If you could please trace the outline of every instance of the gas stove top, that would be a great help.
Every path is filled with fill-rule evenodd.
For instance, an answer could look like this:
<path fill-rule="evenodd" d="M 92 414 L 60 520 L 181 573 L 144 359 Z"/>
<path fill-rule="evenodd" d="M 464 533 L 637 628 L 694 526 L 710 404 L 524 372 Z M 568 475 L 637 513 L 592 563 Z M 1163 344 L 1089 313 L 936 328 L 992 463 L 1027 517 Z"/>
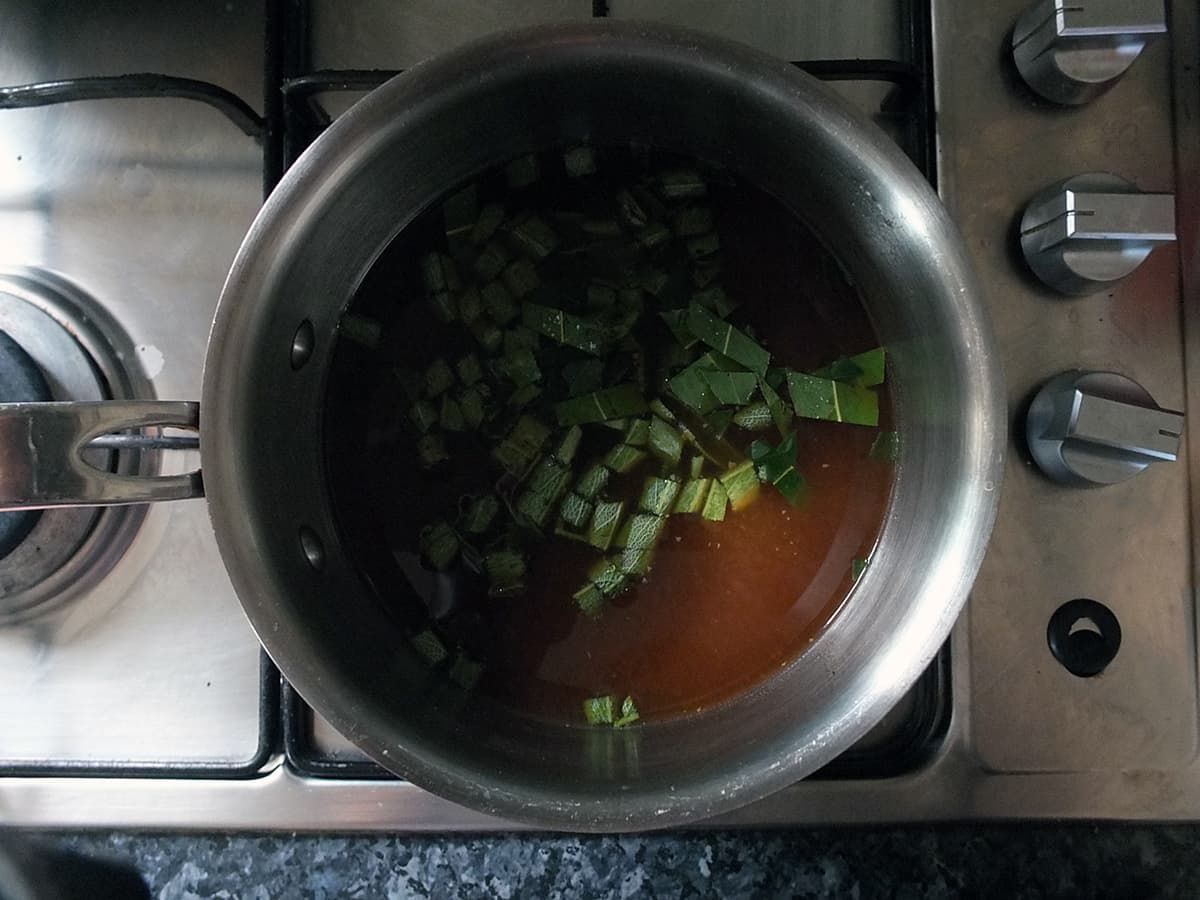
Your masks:
<path fill-rule="evenodd" d="M 818 775 L 720 820 L 726 826 L 1017 818 L 1200 819 L 1192 471 L 1183 411 L 1200 384 L 1185 368 L 1185 348 L 1200 350 L 1196 313 L 1182 299 L 1196 296 L 1198 169 L 1197 23 L 1185 4 L 1123 0 L 957 2 L 953 0 L 860 0 L 776 0 L 752 5 L 692 0 L 536 0 L 519 4 L 300 0 L 268 0 L 266 8 L 214 2 L 182 14 L 140 1 L 117 12 L 74 1 L 35 10 L 0 0 L 0 86 L 0 196 L 0 322 L 56 399 L 197 398 L 208 326 L 228 265 L 266 190 L 330 120 L 390 74 L 470 38 L 506 27 L 597 16 L 657 18 L 723 33 L 795 62 L 847 96 L 891 135 L 938 188 L 963 232 L 987 294 L 1009 390 L 1011 444 L 998 524 L 968 607 L 943 652 L 901 704 L 863 741 Z M 512 826 L 445 802 L 376 768 L 302 702 L 264 657 L 223 571 L 202 500 L 137 508 L 46 512 L 0 529 L 0 765 L 0 824 L 208 829 L 481 829 Z M 121 454 L 119 465 L 195 467 L 195 452 Z"/>

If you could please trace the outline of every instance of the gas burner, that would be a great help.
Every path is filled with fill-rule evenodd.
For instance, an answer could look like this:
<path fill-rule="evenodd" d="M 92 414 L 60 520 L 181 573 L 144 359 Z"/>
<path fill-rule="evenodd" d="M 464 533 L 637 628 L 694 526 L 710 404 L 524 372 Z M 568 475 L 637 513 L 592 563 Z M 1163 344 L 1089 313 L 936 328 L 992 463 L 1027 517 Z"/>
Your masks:
<path fill-rule="evenodd" d="M 38 268 L 0 271 L 0 389 L 3 401 L 123 399 L 148 395 L 148 387 L 127 362 L 136 358 L 131 342 L 94 299 L 61 277 Z M 109 508 L 60 508 L 9 513 L 0 518 L 0 625 L 14 624 L 56 610 L 103 577 L 123 554 L 144 518 L 144 507 L 113 507 Z M 96 450 L 88 452 L 88 461 L 98 467 L 129 474 L 147 471 L 152 461 L 133 452 Z"/>

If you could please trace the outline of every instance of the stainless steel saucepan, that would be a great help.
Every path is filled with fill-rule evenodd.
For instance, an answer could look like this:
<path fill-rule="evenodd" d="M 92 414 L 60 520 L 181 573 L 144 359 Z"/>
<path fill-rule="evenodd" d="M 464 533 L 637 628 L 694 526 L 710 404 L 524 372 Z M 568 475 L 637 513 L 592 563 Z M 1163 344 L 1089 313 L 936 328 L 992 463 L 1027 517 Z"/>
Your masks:
<path fill-rule="evenodd" d="M 862 737 L 915 681 L 948 635 L 979 566 L 997 507 L 1005 427 L 1001 378 L 979 291 L 959 237 L 933 190 L 888 138 L 817 82 L 786 63 L 721 39 L 658 26 L 602 23 L 543 28 L 491 38 L 423 64 L 381 86 L 335 122 L 293 166 L 252 224 L 227 278 L 210 336 L 200 407 L 203 486 L 221 553 L 245 609 L 269 654 L 306 701 L 382 765 L 453 801 L 498 815 L 550 827 L 600 831 L 677 825 L 746 804 L 811 773 Z M 814 230 L 857 286 L 890 356 L 890 383 L 902 448 L 890 507 L 872 563 L 833 622 L 790 666 L 738 699 L 681 719 L 619 731 L 555 726 L 498 709 L 435 680 L 411 650 L 400 625 L 352 563 L 332 507 L 321 438 L 331 351 L 339 316 L 377 256 L 395 235 L 455 184 L 518 155 L 573 143 L 620 145 L 631 141 L 725 165 L 780 200 Z M 0 406 L 0 502 L 4 507 L 143 501 L 200 494 L 200 478 L 184 475 L 158 481 L 96 473 L 79 456 L 92 436 L 142 424 L 196 425 L 195 404 L 143 403 L 100 406 Z"/>

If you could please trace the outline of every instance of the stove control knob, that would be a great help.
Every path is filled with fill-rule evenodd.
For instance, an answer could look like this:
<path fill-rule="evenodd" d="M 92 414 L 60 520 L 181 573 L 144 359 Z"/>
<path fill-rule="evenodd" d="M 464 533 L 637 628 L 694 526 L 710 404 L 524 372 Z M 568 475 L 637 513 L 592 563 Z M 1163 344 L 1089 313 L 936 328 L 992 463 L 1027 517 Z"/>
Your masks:
<path fill-rule="evenodd" d="M 1023 79 L 1040 96 L 1060 105 L 1079 105 L 1094 99 L 1114 83 L 1129 67 L 1147 45 L 1166 32 L 1164 0 L 1037 0 L 1018 20 L 1013 30 L 1012 45 L 1013 58 Z"/>
<path fill-rule="evenodd" d="M 1026 261 L 1037 276 L 1050 287 L 1064 294 L 1083 295 L 1099 291 L 1132 273 L 1156 246 L 1175 240 L 1175 195 L 1144 193 L 1116 175 L 1089 172 L 1056 184 L 1037 194 L 1026 209 L 1020 224 L 1020 242 Z"/>
<path fill-rule="evenodd" d="M 1098 486 L 1119 483 L 1140 473 L 1153 462 L 1175 461 L 1183 428 L 1183 414 L 1158 408 L 1149 393 L 1136 382 L 1117 373 L 1071 371 L 1056 376 L 1042 387 L 1031 404 L 1026 421 L 1026 437 L 1032 455 L 1043 472 L 1058 483 L 1074 486 Z"/>

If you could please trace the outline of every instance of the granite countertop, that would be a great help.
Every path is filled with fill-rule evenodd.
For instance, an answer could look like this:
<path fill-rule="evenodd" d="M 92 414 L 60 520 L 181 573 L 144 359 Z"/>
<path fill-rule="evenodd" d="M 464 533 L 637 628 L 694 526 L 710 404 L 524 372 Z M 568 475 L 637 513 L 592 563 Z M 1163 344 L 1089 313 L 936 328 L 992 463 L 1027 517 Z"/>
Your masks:
<path fill-rule="evenodd" d="M 540 835 L 300 836 L 146 835 L 99 833 L 51 835 L 52 839 L 84 853 L 132 861 L 160 900 L 211 898 L 256 900 L 360 898 L 597 898 L 786 897 L 935 898 L 962 896 L 1164 897 L 1195 896 L 1200 889 L 1200 826 L 1013 825 L 917 828 L 825 829 L 762 832 L 693 832 L 611 837 Z"/>

